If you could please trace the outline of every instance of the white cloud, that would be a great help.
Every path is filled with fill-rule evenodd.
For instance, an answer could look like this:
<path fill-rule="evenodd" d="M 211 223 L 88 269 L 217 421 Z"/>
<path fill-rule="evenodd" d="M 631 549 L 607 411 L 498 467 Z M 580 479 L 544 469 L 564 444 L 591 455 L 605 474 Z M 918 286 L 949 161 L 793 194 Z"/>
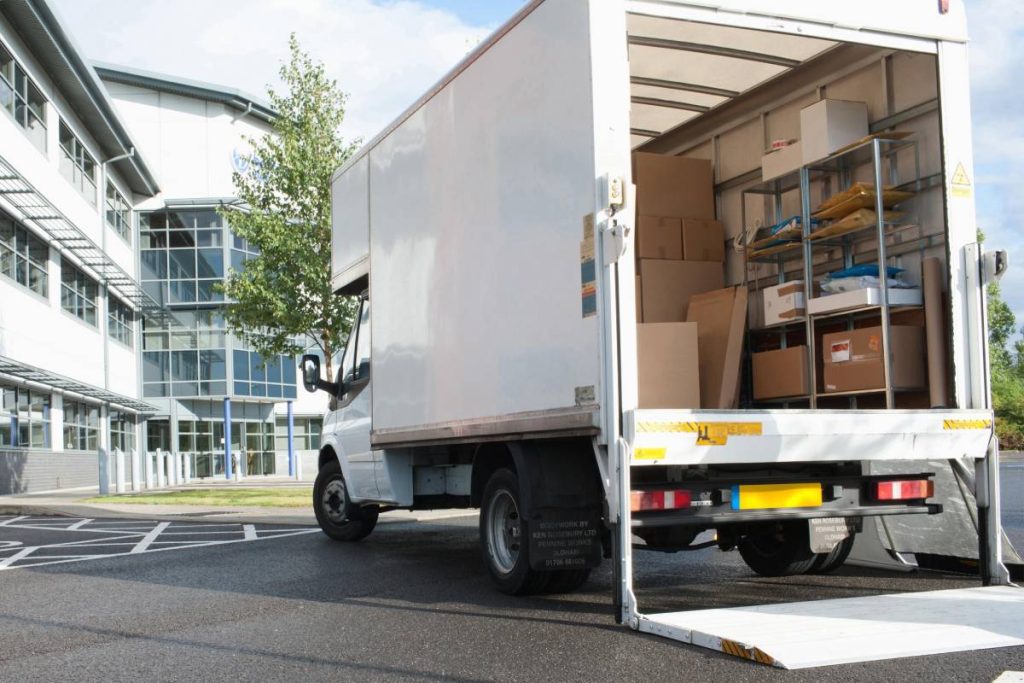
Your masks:
<path fill-rule="evenodd" d="M 488 34 L 492 27 L 468 25 L 452 13 L 410 0 L 383 3 L 366 0 L 220 0 L 175 0 L 173 5 L 155 0 L 57 0 L 55 4 L 84 53 L 90 58 L 229 86 L 265 97 L 267 83 L 276 83 L 278 68 L 287 55 L 288 33 L 295 31 L 304 49 L 326 65 L 327 71 L 350 96 L 344 132 L 347 137 L 372 137 Z"/>

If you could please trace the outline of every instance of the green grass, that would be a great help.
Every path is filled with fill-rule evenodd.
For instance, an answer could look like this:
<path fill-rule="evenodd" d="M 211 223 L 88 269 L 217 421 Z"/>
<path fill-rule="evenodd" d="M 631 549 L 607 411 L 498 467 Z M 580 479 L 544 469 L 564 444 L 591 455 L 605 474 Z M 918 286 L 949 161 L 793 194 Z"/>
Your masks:
<path fill-rule="evenodd" d="M 257 488 L 237 489 L 225 488 L 223 489 L 196 489 L 158 493 L 134 494 L 99 496 L 87 499 L 82 502 L 94 503 L 186 505 L 225 507 L 264 507 L 311 508 L 311 491 L 305 488 Z"/>

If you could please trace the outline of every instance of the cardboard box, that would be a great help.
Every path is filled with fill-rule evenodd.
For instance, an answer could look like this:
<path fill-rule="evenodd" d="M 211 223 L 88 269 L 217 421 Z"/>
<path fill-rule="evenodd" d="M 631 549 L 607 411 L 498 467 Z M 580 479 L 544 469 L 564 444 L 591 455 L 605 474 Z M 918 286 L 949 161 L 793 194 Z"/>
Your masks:
<path fill-rule="evenodd" d="M 763 290 L 764 325 L 768 326 L 791 321 L 802 318 L 806 314 L 805 303 L 805 290 L 803 280 L 798 280 L 767 288 Z"/>
<path fill-rule="evenodd" d="M 688 261 L 710 261 L 725 262 L 725 246 L 724 227 L 722 223 L 716 220 L 682 219 L 681 224 L 681 236 L 682 258 Z"/>
<path fill-rule="evenodd" d="M 662 408 L 667 409 L 700 408 L 700 390 L 698 356 L 698 329 L 695 323 L 644 323 L 637 326 L 638 382 L 639 407 L 650 409 Z"/>
<path fill-rule="evenodd" d="M 800 115 L 802 158 L 804 165 L 823 159 L 844 146 L 862 139 L 869 134 L 867 105 L 863 102 L 825 99 L 811 105 L 801 110 Z"/>
<path fill-rule="evenodd" d="M 715 208 L 712 169 L 710 160 L 638 152 L 633 154 L 633 179 L 637 189 L 637 201 L 638 215 L 661 216 L 672 216 L 710 220 L 715 219 Z"/>
<path fill-rule="evenodd" d="M 808 369 L 807 346 L 796 346 L 788 348 L 752 354 L 753 390 L 753 399 L 758 400 L 802 396 L 808 395 L 810 391 Z"/>
<path fill-rule="evenodd" d="M 881 326 L 823 335 L 822 346 L 824 393 L 884 389 L 884 379 Z M 924 329 L 920 327 L 895 325 L 890 328 L 890 348 L 892 356 L 892 387 L 899 389 L 923 389 L 927 386 L 925 362 Z"/>
<path fill-rule="evenodd" d="M 732 409 L 738 404 L 740 370 L 747 312 L 747 289 L 743 287 L 731 287 L 695 295 L 691 298 L 686 321 L 698 323 L 698 347 L 700 362 L 701 407 L 708 409 Z"/>
<path fill-rule="evenodd" d="M 762 180 L 766 182 L 798 170 L 803 163 L 802 142 L 798 141 L 792 144 L 769 153 L 762 156 Z"/>
<path fill-rule="evenodd" d="M 662 259 L 683 260 L 682 223 L 681 218 L 650 216 L 639 216 L 637 223 L 637 258 L 646 259 Z"/>
<path fill-rule="evenodd" d="M 644 323 L 673 322 L 685 322 L 689 302 L 692 295 L 721 288 L 724 283 L 723 264 L 716 262 L 695 262 L 649 259 L 642 259 L 639 264 L 642 287 L 642 314 Z"/>
<path fill-rule="evenodd" d="M 635 275 L 635 301 L 636 319 L 638 323 L 643 322 L 642 309 L 642 283 L 640 275 Z"/>

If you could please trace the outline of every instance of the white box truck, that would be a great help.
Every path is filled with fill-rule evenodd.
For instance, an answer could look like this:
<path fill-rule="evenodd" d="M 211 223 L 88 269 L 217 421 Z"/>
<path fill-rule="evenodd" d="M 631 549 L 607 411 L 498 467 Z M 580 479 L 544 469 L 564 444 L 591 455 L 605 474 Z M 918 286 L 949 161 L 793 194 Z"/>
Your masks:
<path fill-rule="evenodd" d="M 313 502 L 322 528 L 332 539 L 358 540 L 371 532 L 380 512 L 400 508 L 480 507 L 480 540 L 487 568 L 500 590 L 510 593 L 573 590 L 604 557 L 615 561 L 617 619 L 639 630 L 699 642 L 679 616 L 643 614 L 632 594 L 633 547 L 674 550 L 713 545 L 738 551 L 759 574 L 777 575 L 834 570 L 863 539 L 865 556 L 906 564 L 951 554 L 979 561 L 985 584 L 1008 584 L 998 512 L 998 458 L 989 393 L 983 290 L 1000 260 L 983 254 L 976 238 L 964 9 L 960 0 L 838 3 L 781 0 L 767 5 L 736 0 L 532 0 L 342 167 L 334 176 L 332 274 L 336 293 L 361 297 L 361 308 L 335 377 L 323 379 L 316 356 L 303 358 L 305 386 L 330 392 Z M 637 220 L 630 154 L 638 151 L 711 160 L 714 171 L 714 203 L 727 235 L 725 284 L 755 290 L 791 278 L 813 281 L 839 262 L 885 262 L 919 278 L 925 259 L 939 258 L 942 273 L 945 406 L 933 407 L 896 388 L 764 405 L 751 399 L 749 371 L 742 373 L 738 408 L 639 407 L 634 226 Z M 862 141 L 838 179 L 844 182 L 911 176 L 915 222 L 902 231 L 840 245 L 791 265 L 750 263 L 748 217 L 766 206 L 747 191 L 761 185 L 761 156 L 774 139 L 799 138 L 800 109 L 824 98 L 866 102 L 872 138 Z M 829 183 L 806 167 L 772 197 L 786 212 L 807 214 Z M 765 649 L 735 647 L 724 637 L 706 639 L 712 647 L 765 661 Z M 753 297 L 743 356 L 748 359 L 758 333 Z M 884 297 L 873 309 L 888 336 L 891 310 Z M 965 492 L 951 507 L 944 495 Z M 839 164 L 846 151 L 821 162 Z"/>

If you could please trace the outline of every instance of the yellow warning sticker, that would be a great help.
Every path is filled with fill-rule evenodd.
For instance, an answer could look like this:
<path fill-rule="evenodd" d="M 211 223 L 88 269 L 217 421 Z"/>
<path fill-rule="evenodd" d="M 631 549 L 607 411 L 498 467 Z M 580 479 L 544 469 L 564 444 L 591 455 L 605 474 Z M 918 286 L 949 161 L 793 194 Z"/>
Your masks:
<path fill-rule="evenodd" d="M 657 460 L 664 459 L 667 449 L 665 448 L 641 447 L 634 450 L 634 460 Z"/>
<path fill-rule="evenodd" d="M 970 197 L 972 192 L 972 186 L 963 164 L 958 162 L 951 180 L 951 192 L 953 196 L 960 197 Z"/>
<path fill-rule="evenodd" d="M 721 446 L 726 444 L 729 436 L 762 436 L 762 423 L 758 422 L 657 422 L 653 421 L 637 423 L 637 433 L 693 433 L 697 435 L 696 445 Z"/>
<path fill-rule="evenodd" d="M 943 421 L 943 430 L 984 430 L 991 429 L 992 425 L 992 421 L 988 419 L 952 419 Z"/>

